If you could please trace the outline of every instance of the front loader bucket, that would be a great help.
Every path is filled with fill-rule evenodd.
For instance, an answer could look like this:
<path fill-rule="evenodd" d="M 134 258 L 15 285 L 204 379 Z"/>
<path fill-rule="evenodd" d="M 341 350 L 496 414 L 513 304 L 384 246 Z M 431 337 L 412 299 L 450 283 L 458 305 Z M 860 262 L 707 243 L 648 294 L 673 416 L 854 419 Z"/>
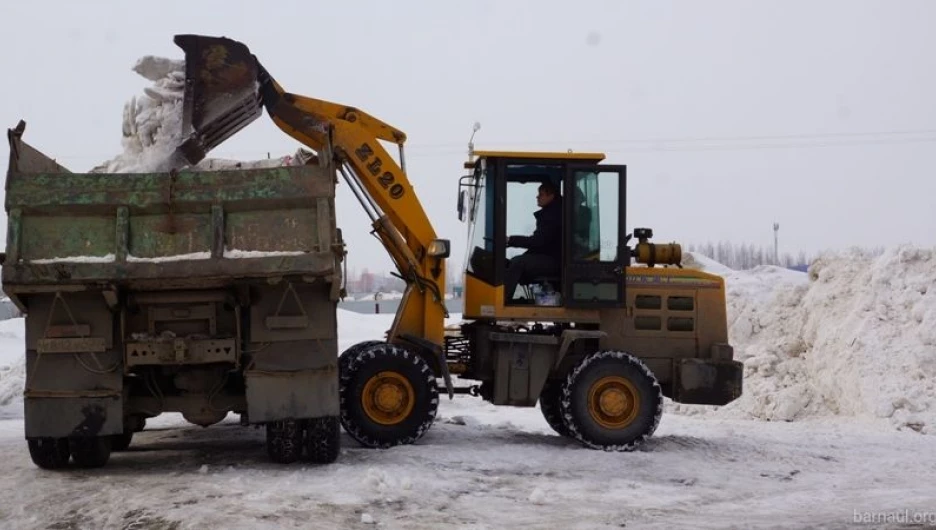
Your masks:
<path fill-rule="evenodd" d="M 244 44 L 227 38 L 195 35 L 175 35 L 174 42 L 185 51 L 185 85 L 183 105 L 183 137 L 188 138 L 178 149 L 189 163 L 194 165 L 204 158 L 209 151 L 246 126 L 261 115 L 262 111 L 258 87 L 258 62 Z"/>

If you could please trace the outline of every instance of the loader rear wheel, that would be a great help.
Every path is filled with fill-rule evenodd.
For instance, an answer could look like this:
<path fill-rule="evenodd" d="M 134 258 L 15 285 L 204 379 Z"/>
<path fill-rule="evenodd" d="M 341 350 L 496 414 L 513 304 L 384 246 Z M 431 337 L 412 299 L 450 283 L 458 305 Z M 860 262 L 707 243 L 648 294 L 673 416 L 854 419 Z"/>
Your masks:
<path fill-rule="evenodd" d="M 653 434 L 659 424 L 663 406 L 662 390 L 654 375 L 644 363 L 628 353 L 617 351 L 608 351 L 595 354 L 582 360 L 568 376 L 563 386 L 560 408 L 570 435 L 587 447 L 612 451 L 632 451 Z"/>
<path fill-rule="evenodd" d="M 35 465 L 43 469 L 60 469 L 66 467 L 69 461 L 70 455 L 68 440 L 65 438 L 29 438 L 27 443 L 31 459 Z"/>
<path fill-rule="evenodd" d="M 305 438 L 306 454 L 309 461 L 318 464 L 329 464 L 337 460 L 340 450 L 340 421 L 338 416 L 330 416 L 307 420 Z"/>
<path fill-rule="evenodd" d="M 561 413 L 562 381 L 547 380 L 539 396 L 539 403 L 542 414 L 548 425 L 557 433 L 563 436 L 569 436 L 569 431 Z"/>
<path fill-rule="evenodd" d="M 91 437 L 78 437 L 69 439 L 70 450 L 72 459 L 78 467 L 87 468 L 94 468 L 103 467 L 109 460 L 111 453 L 111 436 L 93 436 Z"/>
<path fill-rule="evenodd" d="M 285 420 L 271 422 L 266 424 L 266 445 L 269 458 L 273 461 L 277 463 L 289 464 L 295 462 L 300 458 L 302 450 L 302 441 L 303 429 L 299 422 L 292 420 Z"/>
<path fill-rule="evenodd" d="M 341 401 L 341 424 L 351 437 L 366 447 L 384 448 L 414 442 L 423 436 L 435 420 L 438 404 L 438 393 L 435 376 L 426 361 L 414 353 L 392 344 L 380 343 L 363 349 L 350 359 L 341 375 L 339 389 Z"/>

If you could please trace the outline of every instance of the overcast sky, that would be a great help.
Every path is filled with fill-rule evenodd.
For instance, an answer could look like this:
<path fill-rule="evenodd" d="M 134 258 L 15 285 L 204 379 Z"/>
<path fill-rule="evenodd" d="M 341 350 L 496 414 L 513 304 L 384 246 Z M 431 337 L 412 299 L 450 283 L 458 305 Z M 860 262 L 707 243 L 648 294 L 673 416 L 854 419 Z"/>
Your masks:
<path fill-rule="evenodd" d="M 629 165 L 628 226 L 652 226 L 659 241 L 699 242 L 726 240 L 772 246 L 772 222 L 779 222 L 781 253 L 908 242 L 933 246 L 936 236 L 936 1 L 625 2 L 620 0 L 420 2 L 57 1 L 2 2 L 0 29 L 6 49 L 0 56 L 0 124 L 9 128 L 22 118 L 28 122 L 26 140 L 73 171 L 85 171 L 120 152 L 122 104 L 149 83 L 129 70 L 141 55 L 183 56 L 171 39 L 177 33 L 224 35 L 245 42 L 288 91 L 356 106 L 408 133 L 408 173 L 440 236 L 454 240 L 453 266 L 461 266 L 466 230 L 455 215 L 456 190 L 473 121 L 483 125 L 475 140 L 477 148 L 602 151 L 611 163 Z M 391 265 L 346 186 L 340 186 L 338 217 L 350 246 L 351 268 L 389 269 Z M 292 153 L 299 145 L 263 117 L 211 154 L 245 160 Z"/>

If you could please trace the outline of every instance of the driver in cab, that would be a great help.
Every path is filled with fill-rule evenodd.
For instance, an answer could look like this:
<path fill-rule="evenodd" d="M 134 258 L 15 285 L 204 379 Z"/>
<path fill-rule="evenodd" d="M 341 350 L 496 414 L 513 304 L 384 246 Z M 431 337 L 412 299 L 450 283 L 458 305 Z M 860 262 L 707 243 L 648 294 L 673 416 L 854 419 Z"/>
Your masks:
<path fill-rule="evenodd" d="M 551 182 L 545 182 L 539 186 L 536 200 L 540 209 L 534 213 L 536 224 L 533 234 L 528 236 L 512 235 L 507 238 L 507 247 L 528 249 L 525 253 L 510 259 L 505 277 L 505 292 L 509 302 L 513 301 L 513 297 L 517 287 L 521 282 L 526 283 L 545 276 L 556 276 L 560 273 L 562 252 L 562 199 L 558 186 Z"/>

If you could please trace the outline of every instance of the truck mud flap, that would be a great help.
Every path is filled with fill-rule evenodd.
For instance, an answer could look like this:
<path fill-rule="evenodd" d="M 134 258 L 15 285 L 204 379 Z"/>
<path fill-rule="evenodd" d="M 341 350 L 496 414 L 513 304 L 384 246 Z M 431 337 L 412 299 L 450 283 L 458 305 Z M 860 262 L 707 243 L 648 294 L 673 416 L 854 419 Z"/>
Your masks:
<path fill-rule="evenodd" d="M 674 371 L 673 400 L 680 403 L 691 404 L 718 405 L 724 405 L 733 401 L 742 395 L 742 386 L 743 366 L 741 362 L 730 360 L 716 360 L 688 358 L 675 361 Z"/>
<path fill-rule="evenodd" d="M 122 400 L 118 397 L 81 397 L 64 395 L 60 397 L 25 397 L 25 434 L 27 438 L 42 437 L 86 437 L 119 434 L 123 433 L 123 413 Z"/>
<path fill-rule="evenodd" d="M 265 371 L 253 370 L 245 372 L 248 415 L 250 423 L 262 423 L 292 419 L 300 419 L 339 415 L 338 378 L 337 363 L 312 370 L 290 371 Z"/>

